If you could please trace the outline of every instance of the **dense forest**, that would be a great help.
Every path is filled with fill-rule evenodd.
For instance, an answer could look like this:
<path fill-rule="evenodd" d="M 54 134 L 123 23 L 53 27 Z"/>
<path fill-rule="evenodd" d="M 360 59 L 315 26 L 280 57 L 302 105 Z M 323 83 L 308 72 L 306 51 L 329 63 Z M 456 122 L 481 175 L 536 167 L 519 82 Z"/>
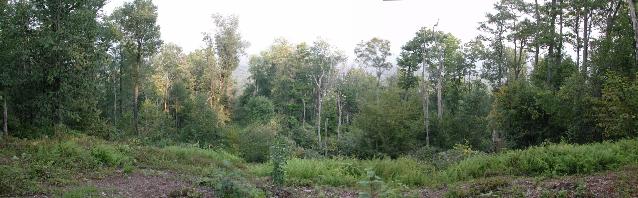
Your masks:
<path fill-rule="evenodd" d="M 136 0 L 126 3 L 108 15 L 103 14 L 104 0 L 0 0 L 0 97 L 3 113 L 3 138 L 35 139 L 66 134 L 83 134 L 109 141 L 121 141 L 163 148 L 178 145 L 192 145 L 205 149 L 218 149 L 239 156 L 247 162 L 270 162 L 278 145 L 284 145 L 294 159 L 356 158 L 360 160 L 411 157 L 426 160 L 437 153 L 463 148 L 472 152 L 495 153 L 550 144 L 586 144 L 638 137 L 638 21 L 634 0 L 499 0 L 476 27 L 482 33 L 472 40 L 464 42 L 452 34 L 439 30 L 438 24 L 414 30 L 414 37 L 406 43 L 392 43 L 382 38 L 362 38 L 351 57 L 325 40 L 296 43 L 280 38 L 258 54 L 247 55 L 245 50 L 249 42 L 242 39 L 240 17 L 214 14 L 208 25 L 215 31 L 202 33 L 202 48 L 186 54 L 179 45 L 161 41 L 157 7 L 149 0 Z M 232 77 L 243 56 L 248 56 L 249 78 L 241 85 Z M 399 54 L 391 54 L 391 45 L 402 46 Z"/>

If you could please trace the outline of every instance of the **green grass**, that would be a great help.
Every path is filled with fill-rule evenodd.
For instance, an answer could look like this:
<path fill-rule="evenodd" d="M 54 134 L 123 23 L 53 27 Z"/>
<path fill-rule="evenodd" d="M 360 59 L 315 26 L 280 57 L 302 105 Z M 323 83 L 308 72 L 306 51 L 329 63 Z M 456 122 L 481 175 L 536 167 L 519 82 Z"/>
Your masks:
<path fill-rule="evenodd" d="M 267 163 L 245 165 L 244 159 L 222 150 L 204 149 L 191 146 L 171 146 L 162 148 L 121 142 L 110 142 L 84 135 L 66 135 L 58 137 L 32 140 L 4 139 L 0 147 L 0 196 L 21 196 L 39 193 L 56 194 L 66 187 L 81 187 L 82 178 L 99 178 L 104 175 L 112 174 L 117 170 L 126 173 L 140 169 L 164 170 L 185 175 L 201 185 L 211 187 L 220 193 L 247 197 L 264 195 L 263 191 L 257 188 L 252 177 L 269 177 L 273 168 Z M 457 189 L 451 188 L 450 195 L 476 195 L 506 186 L 501 180 L 489 180 L 493 178 L 539 177 L 548 177 L 590 173 L 638 165 L 638 139 L 581 145 L 555 144 L 533 147 L 523 150 L 513 150 L 497 154 L 480 154 L 450 165 L 438 171 L 431 163 L 409 158 L 362 160 L 347 158 L 323 159 L 289 159 L 285 168 L 285 186 L 329 186 L 351 188 L 356 188 L 360 182 L 366 178 L 367 170 L 372 170 L 389 188 L 414 189 L 425 186 L 435 186 L 441 184 L 455 184 L 471 181 L 478 183 L 469 189 Z M 71 196 L 77 194 L 90 193 L 92 189 L 88 188 L 67 192 Z"/>
<path fill-rule="evenodd" d="M 446 182 L 453 182 L 466 180 L 476 178 L 504 175 L 523 176 L 560 176 L 578 174 L 586 174 L 606 170 L 612 170 L 622 166 L 638 164 L 638 140 L 633 139 L 614 142 L 596 143 L 583 145 L 561 144 L 557 144 L 533 147 L 523 150 L 516 150 L 494 155 L 483 155 L 472 157 L 448 168 L 440 174 Z"/>
<path fill-rule="evenodd" d="M 285 168 L 286 174 L 285 185 L 298 186 L 323 185 L 352 187 L 356 186 L 357 182 L 365 178 L 366 174 L 366 168 L 370 168 L 387 183 L 398 184 L 413 186 L 420 186 L 429 184 L 434 169 L 431 165 L 407 158 L 402 158 L 394 160 L 384 159 L 367 160 L 345 159 L 289 159 Z M 268 164 L 254 164 L 249 167 L 250 172 L 258 176 L 269 176 L 271 168 Z"/>
<path fill-rule="evenodd" d="M 451 165 L 441 170 L 435 170 L 433 165 L 408 158 L 402 158 L 394 160 L 387 159 L 367 160 L 345 159 L 291 159 L 285 168 L 286 172 L 286 179 L 285 184 L 291 186 L 305 186 L 320 185 L 353 187 L 365 177 L 365 168 L 370 168 L 388 184 L 398 184 L 410 186 L 433 186 L 439 184 L 449 184 L 476 179 L 498 176 L 531 177 L 541 176 L 546 177 L 580 174 L 587 174 L 607 170 L 614 170 L 620 167 L 638 164 L 638 140 L 633 139 L 614 142 L 595 143 L 582 145 L 564 144 L 555 144 L 533 147 L 523 150 L 514 150 L 496 154 L 480 154 Z M 249 166 L 249 173 L 262 177 L 269 176 L 271 168 L 268 164 L 254 164 Z"/>
<path fill-rule="evenodd" d="M 115 169 L 119 169 L 127 174 L 137 168 L 144 169 L 148 168 L 158 170 L 169 170 L 177 173 L 195 175 L 204 177 L 214 171 L 225 171 L 239 169 L 244 167 L 242 159 L 224 151 L 198 148 L 189 146 L 185 147 L 174 146 L 162 148 L 114 142 L 109 142 L 93 137 L 82 135 L 66 135 L 58 137 L 29 140 L 13 139 L 3 140 L 0 149 L 0 187 L 0 196 L 16 196 L 40 193 L 50 194 L 54 192 L 56 187 L 71 186 L 79 185 L 79 178 L 93 178 L 98 177 L 102 174 L 113 174 Z"/>

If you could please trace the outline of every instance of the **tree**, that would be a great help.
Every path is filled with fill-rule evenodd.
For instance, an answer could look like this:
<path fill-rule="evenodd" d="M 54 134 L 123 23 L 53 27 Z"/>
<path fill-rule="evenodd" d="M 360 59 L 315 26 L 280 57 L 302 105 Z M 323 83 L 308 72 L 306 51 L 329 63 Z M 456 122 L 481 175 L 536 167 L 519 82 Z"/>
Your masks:
<path fill-rule="evenodd" d="M 178 81 L 182 81 L 182 77 L 185 73 L 181 68 L 182 65 L 184 65 L 184 56 L 180 47 L 175 44 L 166 44 L 161 47 L 159 54 L 153 58 L 153 69 L 155 70 L 152 78 L 154 82 L 155 86 L 160 93 L 159 93 L 162 98 L 163 108 L 164 113 L 169 111 L 169 102 L 171 99 L 170 93 L 173 88 L 173 85 L 177 83 Z"/>
<path fill-rule="evenodd" d="M 635 0 L 625 0 L 629 9 L 629 13 L 632 25 L 634 32 L 635 48 L 635 52 L 637 55 L 635 56 L 636 60 L 636 63 L 638 63 L 638 18 L 636 15 L 636 2 L 633 1 Z"/>
<path fill-rule="evenodd" d="M 97 108 L 97 100 L 95 74 L 106 56 L 104 47 L 108 41 L 104 38 L 103 25 L 98 19 L 98 12 L 105 3 L 99 0 L 81 1 L 15 1 L 3 2 L 0 6 L 2 17 L 0 21 L 0 54 L 0 76 L 3 80 L 0 84 L 0 90 L 3 96 L 3 105 L 8 115 L 12 115 L 11 122 L 7 121 L 7 128 L 17 126 L 15 135 L 24 137 L 29 136 L 35 136 L 49 132 L 55 132 L 53 126 L 67 126 L 74 129 L 92 129 L 100 123 L 99 112 Z"/>
<path fill-rule="evenodd" d="M 233 16 L 226 17 L 216 14 L 212 16 L 217 30 L 214 35 L 215 47 L 216 54 L 218 58 L 218 64 L 219 70 L 218 74 L 221 97 L 217 98 L 218 103 L 221 102 L 222 111 L 224 114 L 228 114 L 227 110 L 230 105 L 230 99 L 231 93 L 228 92 L 231 90 L 232 84 L 231 73 L 238 67 L 240 58 L 248 44 L 241 40 L 241 36 L 239 33 L 239 17 Z"/>
<path fill-rule="evenodd" d="M 341 52 L 334 49 L 329 43 L 319 40 L 321 41 L 316 41 L 310 49 L 310 55 L 308 64 L 310 65 L 310 71 L 309 75 L 313 82 L 315 87 L 316 101 L 316 116 L 315 118 L 319 146 L 322 147 L 321 132 L 321 123 L 322 117 L 323 101 L 328 89 L 330 78 L 333 74 L 337 65 L 345 61 L 345 56 Z"/>
<path fill-rule="evenodd" d="M 391 56 L 390 49 L 390 43 L 388 40 L 380 39 L 375 37 L 368 41 L 361 41 L 355 48 L 354 52 L 356 56 L 356 61 L 364 66 L 373 68 L 376 70 L 377 82 L 377 86 L 381 85 L 380 84 L 381 77 L 384 71 L 388 70 L 392 67 L 391 63 L 387 61 L 387 57 Z"/>
<path fill-rule="evenodd" d="M 134 0 L 136 1 L 126 3 L 121 7 L 117 8 L 113 13 L 111 17 L 118 25 L 123 36 L 122 44 L 126 49 L 127 53 L 134 55 L 134 62 L 131 73 L 133 85 L 133 99 L 132 103 L 133 121 L 134 133 L 139 134 L 138 126 L 139 118 L 139 101 L 140 81 L 141 77 L 140 72 L 140 68 L 144 63 L 144 59 L 151 56 L 156 53 L 162 42 L 160 38 L 160 27 L 156 24 L 157 18 L 157 7 L 149 0 Z"/>

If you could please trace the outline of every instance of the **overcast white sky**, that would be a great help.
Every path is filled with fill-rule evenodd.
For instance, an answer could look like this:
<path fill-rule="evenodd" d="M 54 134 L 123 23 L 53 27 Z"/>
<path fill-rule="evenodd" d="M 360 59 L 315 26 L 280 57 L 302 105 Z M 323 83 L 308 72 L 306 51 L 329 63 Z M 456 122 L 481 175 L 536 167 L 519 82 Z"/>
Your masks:
<path fill-rule="evenodd" d="M 240 30 L 244 40 L 249 42 L 250 46 L 247 50 L 248 55 L 257 54 L 271 45 L 276 38 L 285 38 L 293 43 L 304 42 L 310 43 L 319 38 L 325 39 L 343 51 L 352 60 L 354 47 L 359 41 L 377 37 L 390 40 L 393 54 L 398 54 L 402 45 L 413 37 L 415 32 L 422 26 L 431 27 L 440 18 L 439 29 L 452 33 L 465 42 L 479 34 L 476 29 L 478 22 L 484 20 L 485 13 L 491 10 L 495 0 L 407 0 L 393 1 L 371 0 L 154 0 L 159 12 L 158 23 L 160 24 L 162 40 L 180 45 L 187 53 L 202 46 L 202 32 L 214 30 L 211 15 L 216 12 L 225 15 L 236 14 L 240 21 Z M 105 8 L 105 13 L 109 14 L 114 9 L 129 0 L 109 0 Z"/>

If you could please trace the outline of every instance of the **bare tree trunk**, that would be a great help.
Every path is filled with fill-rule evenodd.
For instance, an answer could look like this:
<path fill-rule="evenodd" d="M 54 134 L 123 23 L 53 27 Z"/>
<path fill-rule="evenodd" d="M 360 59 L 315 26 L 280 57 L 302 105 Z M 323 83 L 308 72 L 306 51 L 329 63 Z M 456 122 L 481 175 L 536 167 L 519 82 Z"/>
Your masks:
<path fill-rule="evenodd" d="M 322 143 L 321 128 L 321 119 L 322 99 L 320 95 L 320 93 L 318 93 L 317 99 L 318 97 L 317 103 L 318 101 L 317 108 L 317 112 L 316 125 L 317 129 L 318 141 L 320 148 L 322 147 Z"/>
<path fill-rule="evenodd" d="M 436 84 L 437 90 L 437 114 L 439 121 L 442 119 L 443 111 L 442 90 L 443 74 L 444 54 L 444 50 L 441 50 L 441 55 L 438 71 L 437 86 Z"/>
<path fill-rule="evenodd" d="M 636 7 L 635 2 L 632 1 L 634 0 L 625 0 L 628 5 L 629 9 L 630 19 L 631 17 L 632 24 L 634 31 L 634 38 L 635 50 L 634 48 L 635 53 L 634 58 L 635 56 L 636 62 L 635 64 L 638 63 L 638 19 L 636 15 Z"/>
<path fill-rule="evenodd" d="M 323 91 L 322 87 L 324 74 L 323 72 L 320 76 L 315 78 L 315 82 L 317 95 L 317 108 L 316 112 L 317 115 L 315 119 L 316 119 L 316 124 L 318 139 L 318 143 L 321 149 L 322 147 L 321 127 L 321 120 L 322 102 L 323 98 L 322 97 Z"/>
<path fill-rule="evenodd" d="M 120 62 L 119 75 L 118 74 L 119 82 L 119 89 L 120 97 L 118 101 L 118 109 L 119 109 L 118 113 L 121 114 L 123 113 L 123 95 L 124 97 L 123 90 L 123 80 L 124 62 L 124 51 L 123 53 L 121 46 L 120 48 L 121 58 Z M 121 115 L 117 115 L 118 118 Z"/>
<path fill-rule="evenodd" d="M 422 75 L 424 78 L 424 82 L 422 86 L 423 99 L 424 103 L 423 105 L 424 122 L 425 131 L 426 135 L 426 146 L 430 147 L 430 137 L 429 122 L 430 124 L 429 118 L 430 120 L 429 111 L 429 93 L 427 89 L 426 79 L 424 74 Z M 422 72 L 425 73 L 425 71 Z"/>
<path fill-rule="evenodd" d="M 536 33 L 535 47 L 534 66 L 535 67 L 539 66 L 538 65 L 540 49 L 540 44 L 538 41 L 540 36 L 537 34 L 540 34 L 540 26 L 541 20 L 540 16 L 538 0 L 535 0 L 535 16 L 538 30 Z"/>
<path fill-rule="evenodd" d="M 562 63 L 562 58 L 563 38 L 563 28 L 564 24 L 563 15 L 563 0 L 560 0 L 558 10 L 559 8 L 559 34 L 557 52 L 556 57 L 556 61 L 557 65 L 561 65 Z"/>
<path fill-rule="evenodd" d="M 114 126 L 117 126 L 118 111 L 117 110 L 117 103 L 118 99 L 117 94 L 117 89 L 116 80 L 114 77 L 113 82 L 113 101 L 113 118 Z"/>
<path fill-rule="evenodd" d="M 133 73 L 133 93 L 134 91 L 133 100 L 133 122 L 134 130 L 136 135 L 139 135 L 138 125 L 139 117 L 138 99 L 139 97 L 139 70 L 142 60 L 141 53 L 141 49 L 142 47 L 140 42 L 138 42 L 136 60 L 136 64 L 134 64 Z"/>
<path fill-rule="evenodd" d="M 551 4 L 550 13 L 551 19 L 550 30 L 551 40 L 549 43 L 549 50 L 548 48 L 550 60 L 547 65 L 547 69 L 546 67 L 547 72 L 546 83 L 550 84 L 552 77 L 552 73 L 551 71 L 554 64 L 556 64 L 555 60 L 552 59 L 555 57 L 554 51 L 555 43 L 555 32 L 556 12 L 556 0 L 552 0 Z"/>
<path fill-rule="evenodd" d="M 576 68 L 579 69 L 580 67 L 580 63 L 581 63 L 580 59 L 581 53 L 580 55 L 581 50 L 579 49 L 581 49 L 580 26 L 580 19 L 581 13 L 580 15 L 580 10 L 578 10 L 579 13 L 576 14 L 576 20 L 574 24 L 574 30 L 576 38 L 576 56 L 577 54 L 576 63 Z"/>
<path fill-rule="evenodd" d="M 306 116 L 306 105 L 305 98 L 304 98 L 302 99 L 303 109 L 302 122 L 302 126 L 305 126 Z M 305 95 L 303 96 L 305 97 Z"/>
<path fill-rule="evenodd" d="M 425 53 L 423 53 L 422 72 L 422 77 L 423 81 L 421 84 L 421 92 L 423 95 L 423 103 L 422 105 L 424 117 L 424 124 L 426 136 L 426 146 L 429 147 L 430 145 L 430 139 L 429 122 L 430 124 L 429 117 L 429 99 L 428 84 L 426 84 L 430 81 L 427 79 L 425 74 L 427 69 L 426 64 L 425 65 L 426 61 Z M 425 47 L 425 43 L 423 47 L 424 49 Z"/>
<path fill-rule="evenodd" d="M 341 137 L 340 128 L 341 130 L 342 120 L 342 108 L 343 108 L 341 99 L 341 95 L 339 92 L 336 97 L 336 101 L 338 113 L 337 128 L 336 127 L 337 135 L 337 139 L 340 139 Z"/>
<path fill-rule="evenodd" d="M 583 52 L 582 63 L 582 67 L 581 71 L 584 76 L 587 76 L 588 68 L 588 60 L 589 40 L 590 26 L 589 22 L 590 12 L 588 6 L 587 8 L 586 6 L 584 14 L 585 13 L 583 21 Z"/>
<path fill-rule="evenodd" d="M 523 57 L 523 52 L 524 46 L 525 44 L 524 39 L 521 39 L 520 45 L 518 49 L 519 50 L 518 54 L 517 63 L 515 70 L 515 78 L 517 81 L 519 77 L 520 77 L 524 62 Z"/>

